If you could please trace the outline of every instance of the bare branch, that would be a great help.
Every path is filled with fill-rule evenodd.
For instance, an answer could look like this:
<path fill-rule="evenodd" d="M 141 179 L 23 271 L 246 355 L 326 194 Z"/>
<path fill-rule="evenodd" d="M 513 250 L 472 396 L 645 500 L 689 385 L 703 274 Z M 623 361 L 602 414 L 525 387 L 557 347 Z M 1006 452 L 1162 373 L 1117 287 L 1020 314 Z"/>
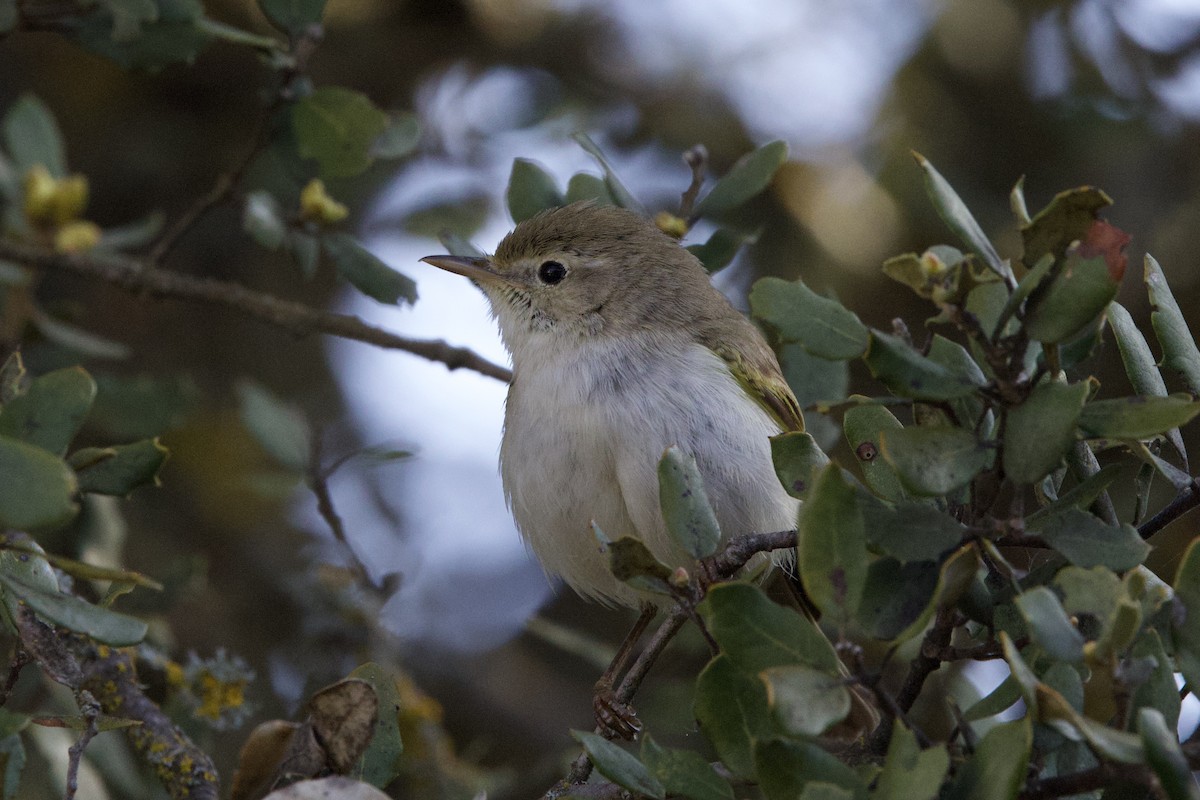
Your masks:
<path fill-rule="evenodd" d="M 691 181 L 688 188 L 682 193 L 679 216 L 688 222 L 689 229 L 696 220 L 694 214 L 695 204 L 704 181 L 709 153 L 703 145 L 697 144 L 683 154 L 683 160 L 691 170 L 692 174 Z"/>
<path fill-rule="evenodd" d="M 1191 484 L 1182 489 L 1173 500 L 1137 529 L 1143 539 L 1147 539 L 1194 508 L 1200 505 L 1200 479 L 1193 478 Z"/>
<path fill-rule="evenodd" d="M 483 358 L 469 349 L 452 346 L 442 341 L 420 340 L 401 336 L 368 324 L 354 316 L 321 311 L 300 303 L 253 290 L 235 283 L 195 277 L 167 271 L 148 270 L 142 260 L 111 254 L 61 254 L 42 248 L 0 240 L 0 258 L 38 268 L 65 271 L 105 281 L 137 295 L 174 298 L 211 304 L 232 309 L 300 336 L 322 333 L 362 342 L 383 348 L 401 350 L 446 365 L 450 370 L 464 368 L 506 382 L 511 380 L 511 371 Z"/>
<path fill-rule="evenodd" d="M 78 740 L 67 750 L 69 755 L 66 787 L 64 795 L 65 800 L 73 800 L 78 789 L 78 772 L 83 753 L 87 746 L 98 732 L 98 721 L 101 714 L 100 705 L 92 694 L 86 690 L 80 690 L 77 694 L 77 701 L 85 726 Z"/>

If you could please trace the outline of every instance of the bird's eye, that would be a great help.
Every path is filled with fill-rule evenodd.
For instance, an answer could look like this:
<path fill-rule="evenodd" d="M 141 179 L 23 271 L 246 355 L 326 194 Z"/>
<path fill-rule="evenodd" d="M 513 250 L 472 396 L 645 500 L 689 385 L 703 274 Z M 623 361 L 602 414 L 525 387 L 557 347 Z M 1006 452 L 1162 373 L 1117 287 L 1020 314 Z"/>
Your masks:
<path fill-rule="evenodd" d="M 547 261 L 542 263 L 538 270 L 538 276 L 541 281 L 549 285 L 554 285 L 560 282 L 566 277 L 567 271 L 566 267 L 558 261 Z"/>

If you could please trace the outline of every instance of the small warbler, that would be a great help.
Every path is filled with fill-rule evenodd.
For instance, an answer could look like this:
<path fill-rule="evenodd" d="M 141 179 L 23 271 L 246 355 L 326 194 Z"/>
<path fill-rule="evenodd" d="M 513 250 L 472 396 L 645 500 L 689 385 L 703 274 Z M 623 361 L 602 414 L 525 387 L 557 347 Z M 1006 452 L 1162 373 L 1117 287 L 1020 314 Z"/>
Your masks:
<path fill-rule="evenodd" d="M 773 469 L 769 436 L 804 427 L 801 412 L 772 351 L 758 330 L 714 288 L 698 259 L 646 219 L 617 207 L 578 203 L 544 212 L 517 225 L 489 259 L 431 255 L 423 261 L 470 278 L 487 296 L 513 364 L 500 458 L 504 489 L 519 530 L 544 567 L 586 597 L 631 607 L 657 600 L 614 578 L 590 526 L 593 521 L 611 538 L 639 538 L 660 561 L 672 567 L 690 567 L 694 560 L 670 538 L 660 508 L 657 466 L 666 448 L 675 445 L 695 458 L 724 537 L 795 528 L 799 503 L 784 490 Z"/>

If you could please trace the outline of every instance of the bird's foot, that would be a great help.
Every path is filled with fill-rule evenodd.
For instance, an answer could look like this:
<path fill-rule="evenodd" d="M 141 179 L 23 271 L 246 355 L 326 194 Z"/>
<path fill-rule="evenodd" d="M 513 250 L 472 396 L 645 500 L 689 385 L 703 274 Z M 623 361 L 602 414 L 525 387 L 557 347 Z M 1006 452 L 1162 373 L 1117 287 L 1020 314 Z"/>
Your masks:
<path fill-rule="evenodd" d="M 611 686 L 597 684 L 593 700 L 595 718 L 599 729 L 606 738 L 613 739 L 618 738 L 630 741 L 636 740 L 643 727 L 633 707 L 618 700 Z"/>

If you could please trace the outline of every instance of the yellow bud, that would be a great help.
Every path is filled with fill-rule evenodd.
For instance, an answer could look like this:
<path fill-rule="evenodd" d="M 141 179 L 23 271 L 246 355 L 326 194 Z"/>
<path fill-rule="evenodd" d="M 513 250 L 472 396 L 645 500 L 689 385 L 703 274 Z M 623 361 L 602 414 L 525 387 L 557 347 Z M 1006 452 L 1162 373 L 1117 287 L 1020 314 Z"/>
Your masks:
<path fill-rule="evenodd" d="M 85 251 L 91 249 L 99 243 L 102 237 L 102 232 L 99 226 L 88 220 L 78 220 L 66 223 L 56 231 L 54 239 L 54 247 L 57 252 L 64 253 L 72 253 Z"/>
<path fill-rule="evenodd" d="M 303 189 L 300 196 L 300 214 L 303 219 L 323 224 L 330 224 L 338 222 L 347 217 L 349 212 L 346 206 L 330 197 L 321 179 L 313 179 Z"/>
<path fill-rule="evenodd" d="M 934 278 L 939 277 L 947 271 L 948 265 L 935 253 L 931 251 L 925 251 L 919 259 L 921 271 L 927 278 Z"/>
<path fill-rule="evenodd" d="M 687 221 L 666 211 L 661 211 L 655 217 L 654 221 L 656 226 L 665 233 L 677 239 L 681 239 L 688 232 Z"/>
<path fill-rule="evenodd" d="M 43 223 L 52 221 L 54 216 L 55 200 L 57 183 L 45 166 L 38 164 L 32 167 L 25 173 L 22 183 L 24 198 L 24 211 L 28 219 L 35 223 Z"/>
<path fill-rule="evenodd" d="M 87 178 L 79 174 L 74 174 L 57 182 L 54 200 L 54 221 L 61 225 L 78 218 L 87 206 L 89 188 Z"/>

